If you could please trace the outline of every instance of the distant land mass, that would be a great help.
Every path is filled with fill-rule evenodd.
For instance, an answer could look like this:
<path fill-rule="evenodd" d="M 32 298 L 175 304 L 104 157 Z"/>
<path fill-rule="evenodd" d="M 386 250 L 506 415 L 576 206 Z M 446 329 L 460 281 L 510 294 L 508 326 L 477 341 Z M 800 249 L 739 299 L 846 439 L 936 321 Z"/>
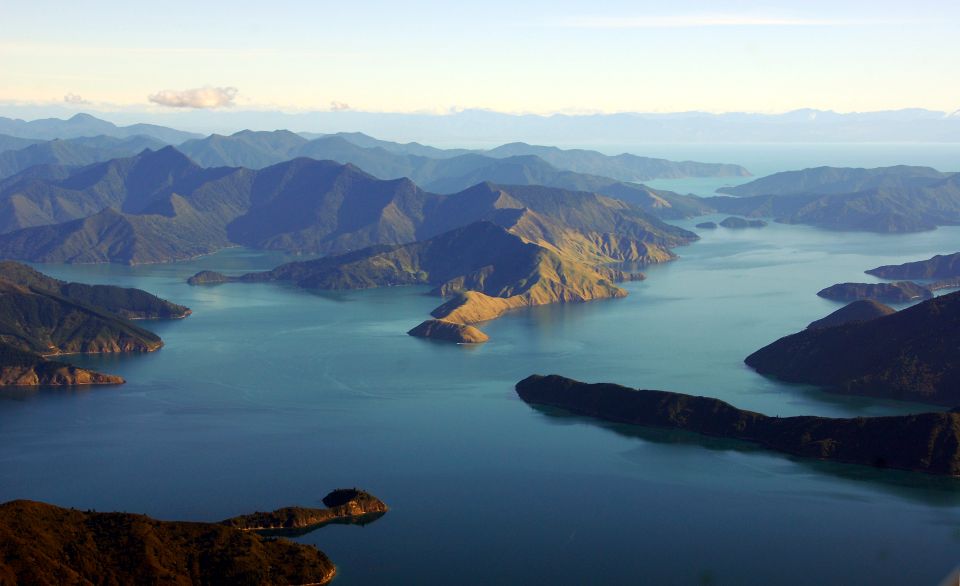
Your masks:
<path fill-rule="evenodd" d="M 57 139 L 35 143 L 18 150 L 7 150 L 2 148 L 6 137 L 0 137 L 0 178 L 6 178 L 38 165 L 56 165 L 68 167 L 79 167 L 116 158 L 132 156 L 146 149 L 157 149 L 167 146 L 165 142 L 149 136 L 136 135 L 126 138 L 119 138 L 108 136 L 82 137 L 63 140 Z"/>
<path fill-rule="evenodd" d="M 899 265 L 888 265 L 865 271 L 869 274 L 886 279 L 948 279 L 960 277 L 960 253 L 945 255 L 937 255 L 927 260 L 906 263 Z"/>
<path fill-rule="evenodd" d="M 952 412 L 879 417 L 837 418 L 809 416 L 773 417 L 737 408 L 721 400 L 658 390 L 637 390 L 613 384 L 587 384 L 555 375 L 543 376 L 534 375 L 516 384 L 517 394 L 527 403 L 555 407 L 577 414 L 622 424 L 680 429 L 704 435 L 753 442 L 770 449 L 802 457 L 960 477 L 960 413 Z"/>
<path fill-rule="evenodd" d="M 755 217 L 771 217 L 782 223 L 806 224 L 828 229 L 867 231 L 886 233 L 915 232 L 935 229 L 938 225 L 960 225 L 960 174 L 945 173 L 926 167 L 895 166 L 875 169 L 862 169 L 825 167 L 778 173 L 741 185 L 718 190 L 737 197 L 710 197 L 703 201 L 723 212 Z"/>
<path fill-rule="evenodd" d="M 120 123 L 147 122 L 205 131 L 232 132 L 243 128 L 262 129 L 290 128 L 295 130 L 327 133 L 338 130 L 349 129 L 396 140 L 416 139 L 437 144 L 498 144 L 520 140 L 531 143 L 552 144 L 569 144 L 574 136 L 579 144 L 616 145 L 636 143 L 640 136 L 645 143 L 757 143 L 960 142 L 960 116 L 955 113 L 914 108 L 885 111 L 840 113 L 828 110 L 803 109 L 777 114 L 734 112 L 717 114 L 704 112 L 520 115 L 473 109 L 439 115 L 423 113 L 386 113 L 351 111 L 332 111 L 291 113 L 241 110 L 154 112 L 114 112 L 99 114 Z M 51 116 L 71 116 L 76 110 L 70 108 L 11 106 L 3 107 L 4 114 L 22 117 Z"/>
<path fill-rule="evenodd" d="M 488 150 L 442 149 L 415 143 L 399 143 L 377 139 L 359 132 L 340 132 L 332 134 L 297 134 L 288 130 L 262 131 L 243 130 L 228 136 L 218 134 L 188 139 L 172 130 L 165 135 L 149 125 L 133 125 L 122 131 L 112 124 L 87 115 L 77 115 L 67 120 L 46 119 L 29 123 L 0 118 L 0 178 L 13 175 L 35 165 L 75 166 L 135 155 L 145 148 L 157 149 L 164 144 L 175 144 L 202 167 L 238 166 L 259 169 L 300 157 L 354 164 L 380 179 L 409 178 L 426 189 L 444 193 L 456 192 L 482 181 L 510 184 L 535 184 L 571 189 L 597 191 L 648 207 L 666 217 L 690 217 L 709 210 L 697 198 L 636 186 L 632 182 L 661 178 L 732 176 L 748 176 L 750 172 L 738 165 L 686 161 L 678 162 L 629 154 L 611 156 L 585 149 L 566 150 L 515 142 Z M 43 130 L 34 138 L 3 135 L 3 128 Z M 58 138 L 71 140 L 36 141 L 59 132 Z M 104 129 L 102 135 L 92 134 L 97 128 Z"/>
<path fill-rule="evenodd" d="M 197 138 L 201 135 L 152 124 L 134 124 L 126 126 L 119 126 L 85 113 L 77 113 L 66 119 L 50 118 L 27 121 L 19 119 L 0 117 L 0 134 L 15 137 L 34 139 L 68 139 L 82 137 L 108 136 L 118 138 L 128 138 L 136 136 L 144 136 L 153 138 L 168 144 L 178 144 L 192 138 Z"/>
<path fill-rule="evenodd" d="M 864 321 L 853 321 L 832 327 L 808 329 L 781 339 L 763 348 L 746 358 L 746 363 L 760 373 L 791 382 L 819 385 L 835 392 L 954 406 L 960 404 L 960 355 L 956 352 L 960 344 L 960 291 L 928 300 L 898 312 Z"/>
<path fill-rule="evenodd" d="M 151 263 L 188 259 L 236 245 L 306 254 L 337 254 L 378 244 L 399 244 L 421 240 L 486 217 L 499 208 L 529 208 L 550 221 L 586 225 L 596 220 L 603 224 L 586 237 L 596 240 L 582 245 L 592 249 L 618 247 L 617 234 L 625 233 L 635 250 L 603 256 L 651 263 L 672 258 L 667 248 L 694 240 L 694 234 L 667 224 L 635 205 L 590 193 L 535 186 L 498 187 L 485 182 L 458 193 L 446 195 L 427 192 L 408 179 L 380 180 L 351 165 L 299 158 L 259 170 L 240 168 L 202 168 L 171 146 L 157 151 L 146 151 L 134 157 L 99 163 L 64 174 L 48 168 L 49 177 L 31 170 L 0 182 L 0 231 L 0 257 L 39 262 L 94 263 L 98 262 Z M 624 233 L 614 217 L 623 218 Z"/>
<path fill-rule="evenodd" d="M 181 318 L 191 314 L 188 308 L 165 301 L 141 290 L 113 286 L 70 283 L 51 278 L 25 265 L 8 261 L 0 263 L 0 386 L 119 384 L 123 379 L 78 368 L 45 358 L 62 354 L 120 352 L 150 352 L 160 348 L 163 342 L 157 335 L 128 320 L 135 319 Z"/>
<path fill-rule="evenodd" d="M 381 179 L 409 178 L 428 191 L 452 194 L 484 181 L 506 184 L 541 185 L 575 190 L 594 191 L 629 201 L 664 218 L 685 218 L 712 211 L 700 198 L 654 189 L 635 183 L 640 180 L 692 176 L 747 176 L 749 172 L 736 165 L 684 162 L 680 163 L 625 154 L 612 157 L 593 151 L 566 151 L 549 147 L 515 144 L 488 151 L 446 150 L 381 141 L 358 133 L 341 133 L 308 140 L 289 131 L 256 132 L 243 131 L 231 136 L 215 135 L 185 142 L 177 147 L 202 167 L 242 167 L 260 169 L 301 157 L 352 164 Z M 38 166 L 61 166 L 60 178 L 77 167 L 116 158 L 133 157 L 148 148 L 158 150 L 165 144 L 151 137 L 136 136 L 125 139 L 100 136 L 65 140 L 54 140 L 0 153 L 0 179 L 28 171 L 35 177 L 44 175 L 31 168 Z M 572 168 L 612 170 L 617 178 L 584 171 L 576 172 Z M 535 153 L 549 154 L 557 163 L 551 164 Z M 6 139 L 17 141 L 22 139 L 0 136 L 0 147 Z M 506 152 L 519 153 L 511 156 L 502 156 Z"/>
<path fill-rule="evenodd" d="M 281 528 L 314 528 L 323 524 L 302 525 L 316 514 L 327 518 L 327 522 L 371 519 L 386 512 L 387 506 L 368 493 L 354 489 L 340 489 L 329 494 L 324 500 L 329 509 L 286 508 L 275 512 L 241 516 L 219 523 L 161 521 L 137 514 L 110 512 L 79 511 L 27 500 L 11 501 L 0 505 L 0 583 L 48 585 L 73 584 L 233 584 L 240 585 L 283 584 L 327 584 L 336 576 L 336 568 L 331 560 L 315 547 L 251 531 L 256 523 L 279 523 Z"/>
<path fill-rule="evenodd" d="M 596 151 L 532 145 L 520 142 L 505 144 L 490 150 L 440 149 L 413 143 L 403 144 L 380 140 L 360 133 L 340 133 L 314 136 L 309 139 L 289 131 L 254 131 L 244 130 L 229 136 L 215 135 L 182 143 L 178 148 L 202 166 L 239 166 L 261 168 L 298 157 L 306 157 L 354 164 L 374 175 L 384 179 L 407 177 L 429 189 L 457 191 L 466 187 L 464 177 L 485 168 L 497 169 L 497 160 L 534 160 L 544 163 L 546 168 L 602 177 L 609 182 L 620 181 L 631 182 L 662 178 L 749 176 L 749 171 L 738 165 L 686 161 L 678 162 L 629 154 L 610 156 Z M 481 179 L 495 181 L 495 177 L 488 176 Z"/>

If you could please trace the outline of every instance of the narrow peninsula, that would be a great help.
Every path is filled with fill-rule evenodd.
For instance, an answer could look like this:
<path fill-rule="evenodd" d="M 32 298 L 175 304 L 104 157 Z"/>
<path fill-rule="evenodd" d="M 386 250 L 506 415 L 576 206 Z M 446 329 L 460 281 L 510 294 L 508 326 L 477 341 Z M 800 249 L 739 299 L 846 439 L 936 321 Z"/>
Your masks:
<path fill-rule="evenodd" d="M 246 531 L 264 531 L 273 532 L 313 530 L 329 523 L 350 523 L 361 524 L 380 517 L 390 509 L 383 501 L 368 493 L 355 488 L 333 490 L 323 498 L 324 508 L 286 507 L 270 512 L 259 512 L 235 517 L 221 521 L 222 525 Z"/>
<path fill-rule="evenodd" d="M 547 376 L 534 375 L 516 384 L 516 392 L 527 403 L 557 407 L 573 413 L 613 422 L 640 426 L 676 428 L 704 435 L 753 442 L 772 450 L 802 457 L 960 477 L 960 413 L 951 412 L 882 417 L 836 418 L 809 416 L 773 417 L 737 408 L 721 400 L 658 390 L 638 390 L 614 384 L 589 384 L 555 375 Z"/>

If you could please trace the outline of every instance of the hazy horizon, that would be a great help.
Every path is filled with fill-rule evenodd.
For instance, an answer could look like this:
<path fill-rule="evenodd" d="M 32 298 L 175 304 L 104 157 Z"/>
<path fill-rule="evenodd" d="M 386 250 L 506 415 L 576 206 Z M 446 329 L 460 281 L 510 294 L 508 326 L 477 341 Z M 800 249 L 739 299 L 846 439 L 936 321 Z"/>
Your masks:
<path fill-rule="evenodd" d="M 855 112 L 921 108 L 952 113 L 960 107 L 956 69 L 960 46 L 960 7 L 930 0 L 911 3 L 875 2 L 729 2 L 722 6 L 701 0 L 684 0 L 665 7 L 659 3 L 528 2 L 518 6 L 501 0 L 451 9 L 432 0 L 398 5 L 379 1 L 347 6 L 325 2 L 303 5 L 283 0 L 266 7 L 241 1 L 226 9 L 174 0 L 146 21 L 141 7 L 110 0 L 93 7 L 44 1 L 11 5 L 5 10 L 0 55 L 6 82 L 0 92 L 0 105 L 7 107 L 62 107 L 155 114 L 186 109 L 221 110 L 441 113 L 480 109 L 506 113 L 723 112 L 787 112 L 803 108 Z"/>

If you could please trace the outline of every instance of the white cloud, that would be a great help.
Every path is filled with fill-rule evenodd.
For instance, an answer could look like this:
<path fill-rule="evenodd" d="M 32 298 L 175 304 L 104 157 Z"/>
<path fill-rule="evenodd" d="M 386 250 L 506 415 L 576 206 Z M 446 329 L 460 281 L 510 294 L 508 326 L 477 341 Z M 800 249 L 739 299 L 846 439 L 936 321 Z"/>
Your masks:
<path fill-rule="evenodd" d="M 159 105 L 177 108 L 213 109 L 232 106 L 238 93 L 237 87 L 204 87 L 178 91 L 174 90 L 164 90 L 148 96 L 149 101 Z"/>
<path fill-rule="evenodd" d="M 331 101 L 330 106 L 330 111 L 343 111 L 350 110 L 351 106 L 348 103 L 336 101 Z"/>
<path fill-rule="evenodd" d="M 852 22 L 836 20 L 805 18 L 775 17 L 732 15 L 672 15 L 670 16 L 649 16 L 627 17 L 589 16 L 575 17 L 554 22 L 555 26 L 571 28 L 600 29 L 680 28 L 723 27 L 791 27 L 836 26 L 856 24 Z"/>
<path fill-rule="evenodd" d="M 79 95 L 72 93 L 68 93 L 64 96 L 63 100 L 66 104 L 77 105 L 89 104 L 90 102 Z"/>

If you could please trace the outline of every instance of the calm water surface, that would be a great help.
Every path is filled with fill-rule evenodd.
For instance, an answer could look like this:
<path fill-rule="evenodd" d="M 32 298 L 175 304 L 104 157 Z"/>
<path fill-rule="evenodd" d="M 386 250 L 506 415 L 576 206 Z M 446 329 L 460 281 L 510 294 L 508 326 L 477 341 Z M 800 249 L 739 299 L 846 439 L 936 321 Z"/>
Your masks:
<path fill-rule="evenodd" d="M 403 334 L 440 302 L 418 287 L 319 295 L 267 283 L 189 288 L 183 280 L 200 269 L 236 271 L 273 267 L 281 257 L 235 249 L 189 263 L 145 267 L 48 265 L 40 268 L 64 279 L 138 286 L 194 309 L 186 320 L 148 323 L 166 340 L 166 348 L 149 356 L 81 357 L 77 362 L 127 377 L 128 385 L 88 390 L 5 391 L 0 402 L 0 500 L 30 498 L 72 507 L 141 512 L 167 519 L 211 520 L 288 505 L 316 505 L 329 488 L 363 486 L 393 506 L 391 512 L 370 526 L 330 526 L 299 539 L 322 548 L 339 564 L 341 586 L 376 584 L 934 584 L 960 561 L 960 483 L 928 476 L 793 459 L 749 446 L 660 430 L 635 430 L 529 407 L 516 397 L 512 384 L 531 373 L 559 373 L 581 379 L 704 394 L 769 414 L 874 415 L 923 410 L 921 406 L 843 397 L 766 380 L 741 364 L 746 354 L 839 307 L 815 296 L 816 290 L 839 281 L 868 279 L 865 268 L 960 250 L 960 227 L 903 237 L 840 233 L 773 224 L 761 230 L 704 232 L 702 241 L 679 250 L 682 260 L 649 270 L 648 281 L 627 284 L 628 299 L 517 311 L 484 327 L 493 340 L 482 347 L 461 347 L 414 339 Z"/>

